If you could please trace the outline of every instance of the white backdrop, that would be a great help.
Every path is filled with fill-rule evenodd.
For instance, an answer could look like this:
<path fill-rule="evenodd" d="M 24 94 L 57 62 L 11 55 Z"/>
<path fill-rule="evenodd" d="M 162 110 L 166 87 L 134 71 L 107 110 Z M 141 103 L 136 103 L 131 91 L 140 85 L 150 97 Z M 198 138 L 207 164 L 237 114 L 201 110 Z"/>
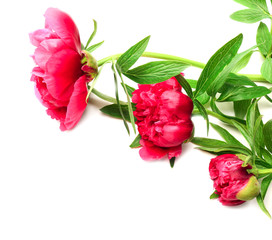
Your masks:
<path fill-rule="evenodd" d="M 240 33 L 244 33 L 244 41 L 241 50 L 249 48 L 255 44 L 255 37 L 258 24 L 245 24 L 232 21 L 229 16 L 233 11 L 244 8 L 231 0 L 157 1 L 140 0 L 136 1 L 118 0 L 37 1 L 31 0 L 19 1 L 10 1 L 3 2 L 0 10 L 1 34 L 1 77 L 0 100 L 1 111 L 0 126 L 0 240 L 34 239 L 38 240 L 107 239 L 132 240 L 169 239 L 173 240 L 205 238 L 236 239 L 241 237 L 252 239 L 271 235 L 272 222 L 259 208 L 255 200 L 237 207 L 224 207 L 216 200 L 208 199 L 213 190 L 208 171 L 209 160 L 214 156 L 195 149 L 193 144 L 184 144 L 182 156 L 177 159 L 175 166 L 172 170 L 168 161 L 145 162 L 138 156 L 138 150 L 130 150 L 129 145 L 135 136 L 128 136 L 122 122 L 104 115 L 98 109 L 107 103 L 93 96 L 79 124 L 71 131 L 63 132 L 59 131 L 59 123 L 47 116 L 45 109 L 35 97 L 33 84 L 29 79 L 34 64 L 30 56 L 35 49 L 29 43 L 28 33 L 44 26 L 43 14 L 48 7 L 57 7 L 71 15 L 80 30 L 82 42 L 85 43 L 92 31 L 92 18 L 98 22 L 98 32 L 94 42 L 105 40 L 104 45 L 95 52 L 94 56 L 98 59 L 124 51 L 147 35 L 152 35 L 147 50 L 175 55 L 199 61 L 206 62 L 215 51 L 228 41 Z M 97 89 L 114 96 L 113 76 L 108 65 L 104 70 L 97 84 Z M 261 64 L 260 55 L 254 54 L 252 61 L 244 72 L 258 74 Z M 201 117 L 193 117 L 197 136 L 206 136 L 205 123 Z M 272 118 L 271 104 L 264 101 L 260 107 L 266 121 Z M 197 79 L 200 73 L 198 69 L 192 68 L 185 71 L 186 76 Z M 272 189 L 270 187 L 265 203 L 272 213 Z M 211 129 L 209 137 L 218 138 L 217 134 Z M 223 104 L 222 110 L 227 112 L 230 108 Z M 212 118 L 211 122 L 218 122 Z"/>

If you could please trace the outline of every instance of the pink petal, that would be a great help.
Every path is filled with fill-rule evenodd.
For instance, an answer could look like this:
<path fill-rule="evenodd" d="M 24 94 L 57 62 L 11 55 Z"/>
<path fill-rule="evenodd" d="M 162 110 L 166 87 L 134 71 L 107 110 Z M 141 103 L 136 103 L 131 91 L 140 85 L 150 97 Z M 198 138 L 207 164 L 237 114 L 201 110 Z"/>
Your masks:
<path fill-rule="evenodd" d="M 35 51 L 34 55 L 34 59 L 36 63 L 41 69 L 46 70 L 46 64 L 53 54 L 66 48 L 66 46 L 62 40 L 60 39 L 47 39 L 42 42 Z"/>
<path fill-rule="evenodd" d="M 49 29 L 40 29 L 38 30 L 37 30 L 29 34 L 29 37 L 31 42 L 34 46 L 38 47 L 43 40 L 53 38 L 58 38 L 58 36 L 53 32 Z"/>
<path fill-rule="evenodd" d="M 34 67 L 32 71 L 32 74 L 39 77 L 43 78 L 45 75 L 43 70 L 39 67 Z"/>
<path fill-rule="evenodd" d="M 46 82 L 49 93 L 55 98 L 64 101 L 68 101 L 72 93 L 74 86 L 74 84 L 78 78 L 82 75 L 80 55 L 76 52 L 70 49 L 65 49 L 52 55 L 48 61 L 46 67 L 46 75 L 44 81 Z"/>
<path fill-rule="evenodd" d="M 50 109 L 47 110 L 47 114 L 50 116 L 51 116 L 52 119 L 55 119 L 60 121 L 64 121 L 66 114 L 66 112 L 67 108 L 65 107 L 62 108 Z"/>
<path fill-rule="evenodd" d="M 84 75 L 77 80 L 74 86 L 74 90 L 70 99 L 70 101 L 68 105 L 67 110 L 65 121 L 61 124 L 61 129 L 62 131 L 72 129 L 79 121 L 87 105 L 86 101 L 87 91 L 87 87 L 86 83 L 87 79 L 85 75 Z"/>
<path fill-rule="evenodd" d="M 178 145 L 180 146 L 173 147 L 168 149 L 168 158 L 171 159 L 171 158 L 180 156 L 182 152 L 182 145 Z"/>
<path fill-rule="evenodd" d="M 66 107 L 68 103 L 56 99 L 52 97 L 48 91 L 46 84 L 43 81 L 43 79 L 37 76 L 33 75 L 33 79 L 35 82 L 35 93 L 40 102 L 46 107 L 56 109 L 54 108 Z"/>
<path fill-rule="evenodd" d="M 143 146 L 140 150 L 139 152 L 140 156 L 143 160 L 149 161 L 156 160 L 163 158 L 168 152 L 168 149 L 166 149 L 154 146 L 150 147 L 151 146 Z"/>
<path fill-rule="evenodd" d="M 81 52 L 81 43 L 78 29 L 71 17 L 67 14 L 55 8 L 48 8 L 44 15 L 45 17 L 45 23 L 47 28 L 51 29 L 56 32 L 59 37 L 71 48 L 76 51 L 80 54 Z"/>

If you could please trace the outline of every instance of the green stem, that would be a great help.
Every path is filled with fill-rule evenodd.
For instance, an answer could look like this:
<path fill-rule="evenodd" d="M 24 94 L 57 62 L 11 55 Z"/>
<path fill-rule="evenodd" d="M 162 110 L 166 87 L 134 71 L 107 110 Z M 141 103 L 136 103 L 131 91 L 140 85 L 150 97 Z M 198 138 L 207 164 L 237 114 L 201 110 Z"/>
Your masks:
<path fill-rule="evenodd" d="M 233 125 L 232 120 L 218 114 L 210 110 L 206 109 L 207 114 L 216 118 L 223 122 L 227 123 L 231 125 Z M 194 109 L 192 113 L 193 115 L 195 114 L 199 114 L 199 110 L 198 109 Z"/>
<path fill-rule="evenodd" d="M 100 92 L 94 88 L 92 89 L 92 93 L 96 95 L 98 97 L 108 102 L 112 103 L 117 104 L 117 102 L 115 98 L 111 97 Z M 127 105 L 127 102 L 120 101 L 118 102 L 122 105 Z"/>
<path fill-rule="evenodd" d="M 259 174 L 272 174 L 272 169 L 258 169 L 257 172 Z"/>
<path fill-rule="evenodd" d="M 144 52 L 142 55 L 142 57 L 154 58 L 158 59 L 169 60 L 179 61 L 190 65 L 194 67 L 196 67 L 202 69 L 205 67 L 205 64 L 200 62 L 172 55 L 164 54 L 160 53 L 148 52 Z M 251 79 L 252 81 L 257 82 L 267 82 L 261 75 L 255 74 L 238 74 L 244 76 L 245 76 Z M 114 59 L 118 59 L 122 54 L 120 52 L 119 54 L 115 54 L 102 59 L 98 61 L 98 66 L 100 66 L 107 62 L 111 62 L 113 58 Z"/>
<path fill-rule="evenodd" d="M 195 61 L 188 59 L 183 58 L 176 56 L 166 54 L 150 52 L 144 52 L 142 55 L 142 57 L 155 58 L 157 59 L 170 60 L 183 62 L 195 67 L 203 69 L 205 66 L 205 64 L 200 62 Z M 122 55 L 121 53 L 119 54 L 112 55 L 110 56 L 105 58 L 98 61 L 98 66 L 100 66 L 105 63 L 108 62 L 109 62 L 113 59 L 117 59 Z"/>

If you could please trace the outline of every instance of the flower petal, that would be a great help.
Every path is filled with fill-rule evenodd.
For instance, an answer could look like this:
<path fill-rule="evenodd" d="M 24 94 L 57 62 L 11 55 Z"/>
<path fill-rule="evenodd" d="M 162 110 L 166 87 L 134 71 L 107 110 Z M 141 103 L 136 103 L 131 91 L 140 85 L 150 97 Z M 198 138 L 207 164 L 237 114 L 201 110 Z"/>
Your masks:
<path fill-rule="evenodd" d="M 61 129 L 62 131 L 72 129 L 79 121 L 87 105 L 86 101 L 87 91 L 87 87 L 86 83 L 87 79 L 85 75 L 84 75 L 77 80 L 74 86 L 74 90 L 70 99 L 70 101 L 68 105 L 65 120 L 61 125 Z"/>
<path fill-rule="evenodd" d="M 164 148 L 162 148 L 152 145 L 154 144 L 149 144 L 149 142 L 147 141 L 141 140 L 140 143 L 142 146 L 142 147 L 139 152 L 140 156 L 143 160 L 149 161 L 161 159 L 162 158 L 168 153 L 168 149 Z"/>
<path fill-rule="evenodd" d="M 34 53 L 34 60 L 39 67 L 44 70 L 46 70 L 46 65 L 48 61 L 52 56 L 54 54 L 59 51 L 63 50 L 63 49 L 67 48 L 64 42 L 60 39 L 48 39 L 41 42 L 41 43 L 37 48 Z"/>
<path fill-rule="evenodd" d="M 64 101 L 68 101 L 73 91 L 74 84 L 78 78 L 82 75 L 80 57 L 76 52 L 70 49 L 65 49 L 52 55 L 48 61 L 46 65 L 46 75 L 44 78 L 44 80 L 47 85 L 48 90 L 51 95 L 55 98 Z"/>
<path fill-rule="evenodd" d="M 180 145 L 178 146 L 169 148 L 168 151 L 168 158 L 171 159 L 171 158 L 180 156 L 182 152 L 182 145 Z"/>
<path fill-rule="evenodd" d="M 53 39 L 58 38 L 57 34 L 53 32 L 49 29 L 39 29 L 29 34 L 30 41 L 34 46 L 38 47 L 43 40 L 48 39 Z"/>
<path fill-rule="evenodd" d="M 45 23 L 47 28 L 51 29 L 56 32 L 59 37 L 71 48 L 76 51 L 80 54 L 81 52 L 81 43 L 78 29 L 71 17 L 67 14 L 55 8 L 48 8 L 44 15 L 45 17 Z"/>

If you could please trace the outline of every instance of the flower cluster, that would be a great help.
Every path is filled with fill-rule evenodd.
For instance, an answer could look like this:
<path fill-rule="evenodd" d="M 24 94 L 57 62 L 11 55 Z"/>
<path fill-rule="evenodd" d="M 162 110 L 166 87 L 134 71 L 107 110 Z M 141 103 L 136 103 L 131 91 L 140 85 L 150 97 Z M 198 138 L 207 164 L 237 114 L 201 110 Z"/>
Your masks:
<path fill-rule="evenodd" d="M 95 35 L 98 26 L 94 20 L 94 30 L 85 46 L 81 42 L 78 29 L 70 16 L 56 8 L 49 8 L 45 13 L 45 27 L 30 33 L 30 41 L 35 47 L 33 58 L 36 65 L 33 69 L 31 79 L 34 83 L 36 96 L 47 109 L 47 114 L 60 122 L 60 129 L 63 131 L 75 128 L 87 106 L 88 98 L 91 93 L 111 103 L 101 109 L 103 113 L 122 120 L 128 132 L 130 123 L 135 132 L 139 133 L 130 147 L 135 148 L 139 147 L 140 157 L 145 160 L 154 160 L 161 159 L 167 156 L 172 167 L 176 157 L 180 156 L 182 151 L 182 144 L 189 142 L 197 145 L 199 149 L 218 156 L 211 159 L 209 167 L 210 176 L 215 190 L 210 198 L 217 198 L 223 205 L 232 206 L 238 205 L 255 198 L 263 211 L 270 216 L 264 204 L 265 195 L 272 178 L 272 119 L 264 124 L 258 103 L 261 98 L 265 98 L 268 102 L 272 103 L 270 96 L 271 88 L 255 84 L 254 79 L 272 83 L 271 71 L 267 66 L 271 67 L 272 43 L 265 40 L 271 37 L 267 27 L 261 22 L 257 34 L 258 49 L 265 59 L 262 69 L 262 75 L 255 75 L 252 81 L 251 75 L 237 74 L 248 62 L 251 55 L 257 46 L 237 54 L 244 38 L 242 34 L 232 39 L 220 48 L 210 59 L 206 64 L 174 56 L 164 54 L 145 52 L 150 36 L 145 38 L 134 45 L 122 54 L 118 54 L 107 57 L 97 62 L 92 55 L 93 51 L 102 45 L 103 41 L 89 46 Z M 98 91 L 94 86 L 102 69 L 103 65 L 108 63 L 112 64 L 113 77 L 115 85 L 115 98 L 110 97 Z M 191 117 L 197 114 L 201 115 L 207 121 L 207 130 L 211 125 L 225 141 L 193 136 L 194 127 Z M 238 130 L 247 142 L 247 146 L 243 144 L 226 129 L 209 121 L 210 115 Z M 185 80 L 183 72 L 189 66 L 203 68 L 202 72 L 197 80 Z M 234 115 L 230 116 L 223 113 L 217 106 L 217 102 L 232 102 L 234 107 Z M 152 58 L 160 58 L 160 61 L 154 61 L 132 68 L 141 56 Z M 120 101 L 118 87 L 119 79 L 127 98 L 126 102 Z M 125 83 L 125 76 L 139 85 L 136 90 Z M 232 18 L 239 21 L 247 21 L 235 13 Z M 258 11 L 258 2 L 251 5 Z"/>

